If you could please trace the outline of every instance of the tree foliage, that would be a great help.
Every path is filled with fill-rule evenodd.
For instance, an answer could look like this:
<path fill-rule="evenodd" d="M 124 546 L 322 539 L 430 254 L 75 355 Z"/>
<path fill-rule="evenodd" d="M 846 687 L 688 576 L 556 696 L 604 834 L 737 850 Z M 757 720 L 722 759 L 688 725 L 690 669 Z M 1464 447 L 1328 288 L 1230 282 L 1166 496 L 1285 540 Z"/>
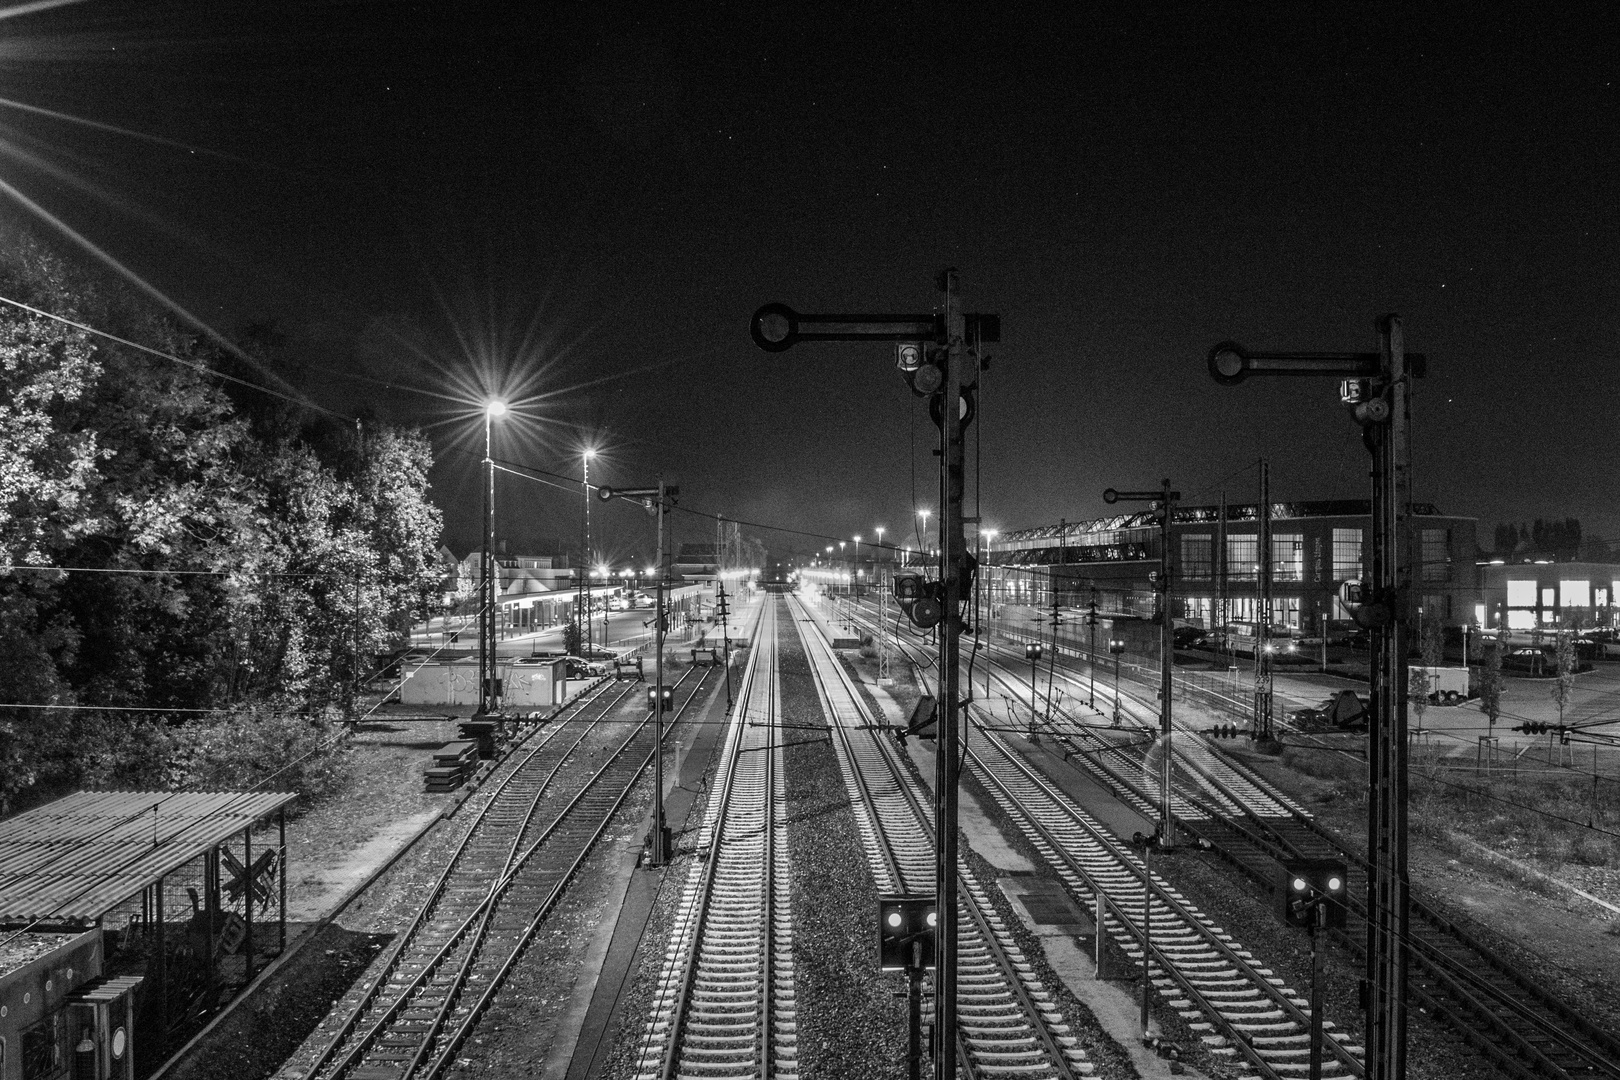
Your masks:
<path fill-rule="evenodd" d="M 228 763 L 225 748 L 278 762 L 315 744 L 379 656 L 401 644 L 413 618 L 438 607 L 442 571 L 435 560 L 442 520 L 427 498 L 431 449 L 420 433 L 373 424 L 362 432 L 249 390 L 230 394 L 206 371 L 232 367 L 230 356 L 116 285 L 74 269 L 24 234 L 0 234 L 0 293 L 178 356 L 192 366 L 176 364 L 11 307 L 0 308 L 0 649 L 0 812 L 29 790 L 111 783 L 248 783 L 252 770 Z M 325 758 L 318 753 L 297 782 L 319 787 Z M 18 705 L 75 706 L 78 711 L 22 709 Z"/>

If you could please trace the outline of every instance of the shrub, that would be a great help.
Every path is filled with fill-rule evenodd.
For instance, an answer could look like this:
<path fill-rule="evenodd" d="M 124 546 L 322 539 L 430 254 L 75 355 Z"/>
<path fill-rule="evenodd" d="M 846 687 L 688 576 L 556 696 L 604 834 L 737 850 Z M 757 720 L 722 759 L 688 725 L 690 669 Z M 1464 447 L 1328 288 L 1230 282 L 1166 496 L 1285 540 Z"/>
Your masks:
<path fill-rule="evenodd" d="M 231 713 L 192 720 L 173 729 L 174 748 L 164 777 L 170 787 L 209 790 L 246 790 L 262 784 L 265 790 L 296 791 L 302 805 L 342 787 L 348 777 L 347 734 L 335 710 L 325 710 L 312 715 L 299 715 L 264 706 L 250 706 Z"/>

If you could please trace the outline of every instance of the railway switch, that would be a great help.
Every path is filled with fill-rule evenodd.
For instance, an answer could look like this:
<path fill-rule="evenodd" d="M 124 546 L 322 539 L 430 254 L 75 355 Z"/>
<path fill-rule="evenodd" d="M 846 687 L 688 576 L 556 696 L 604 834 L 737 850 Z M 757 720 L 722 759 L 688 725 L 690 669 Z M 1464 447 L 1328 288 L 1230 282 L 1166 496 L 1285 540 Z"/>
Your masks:
<path fill-rule="evenodd" d="M 884 971 L 920 970 L 935 967 L 936 898 L 932 895 L 916 894 L 885 894 L 879 898 L 879 949 L 880 969 Z"/>
<path fill-rule="evenodd" d="M 1347 865 L 1343 860 L 1327 859 L 1284 860 L 1283 921 L 1292 926 L 1343 928 L 1346 924 L 1348 885 Z"/>

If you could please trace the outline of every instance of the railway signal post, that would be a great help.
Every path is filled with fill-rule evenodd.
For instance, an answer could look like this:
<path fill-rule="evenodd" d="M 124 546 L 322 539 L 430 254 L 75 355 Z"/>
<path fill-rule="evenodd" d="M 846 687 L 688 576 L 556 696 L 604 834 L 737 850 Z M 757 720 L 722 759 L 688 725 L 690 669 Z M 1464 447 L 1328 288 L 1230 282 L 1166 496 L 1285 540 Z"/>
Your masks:
<path fill-rule="evenodd" d="M 968 556 L 964 525 L 965 449 L 963 432 L 972 419 L 978 374 L 984 364 L 978 346 L 999 341 L 999 315 L 964 313 L 959 306 L 957 271 L 953 267 L 939 274 L 940 310 L 926 315 L 806 315 L 780 304 L 769 304 L 756 311 L 751 322 L 751 337 L 767 352 L 780 352 L 803 340 L 924 342 L 932 346 L 912 352 L 900 350 L 899 366 L 913 392 L 929 401 L 930 414 L 940 431 L 942 497 L 938 536 L 939 598 L 944 613 L 939 626 L 940 676 L 935 794 L 937 930 L 936 934 L 934 1076 L 955 1077 L 957 1069 L 957 904 L 959 728 L 964 706 L 960 685 L 961 610 L 975 565 Z"/>
<path fill-rule="evenodd" d="M 1426 357 L 1405 351 L 1401 320 L 1391 313 L 1377 320 L 1379 350 L 1375 353 L 1256 353 L 1228 340 L 1217 344 L 1207 354 L 1208 371 L 1217 382 L 1232 386 L 1253 375 L 1328 376 L 1340 378 L 1340 399 L 1363 428 L 1363 441 L 1371 455 L 1371 579 L 1362 588 L 1357 621 L 1370 630 L 1373 659 L 1368 732 L 1369 787 L 1366 1006 L 1366 1067 L 1368 1080 L 1403 1080 L 1406 1071 L 1408 946 L 1410 911 L 1407 847 L 1407 644 L 1412 614 L 1412 554 L 1406 519 L 1410 495 L 1408 468 L 1410 380 L 1426 374 Z"/>
<path fill-rule="evenodd" d="M 1162 758 L 1160 765 L 1160 819 L 1159 846 L 1168 850 L 1176 844 L 1172 808 L 1171 789 L 1173 760 L 1172 747 L 1173 635 L 1173 592 L 1171 578 L 1171 527 L 1175 502 L 1180 499 L 1180 493 L 1171 489 L 1169 480 L 1164 478 L 1160 491 L 1120 491 L 1110 488 L 1102 493 L 1106 503 L 1113 504 L 1119 501 L 1146 501 L 1161 512 L 1160 526 L 1161 538 L 1160 564 L 1155 581 L 1159 596 L 1159 612 L 1161 639 L 1160 736 Z M 1116 659 L 1116 725 L 1118 710 L 1117 663 Z"/>
<path fill-rule="evenodd" d="M 654 782 L 653 821 L 649 836 L 650 865 L 655 868 L 664 866 L 671 854 L 670 833 L 665 821 L 663 771 L 663 721 L 668 693 L 663 678 L 664 645 L 667 628 L 667 613 L 665 603 L 665 585 L 667 570 L 664 548 L 664 517 L 668 509 L 668 499 L 679 493 L 678 487 L 669 486 L 661 479 L 656 487 L 623 488 L 599 487 L 597 496 L 604 501 L 620 498 L 652 506 L 657 518 L 656 540 L 657 546 L 656 594 L 654 619 L 656 648 L 654 689 L 651 693 L 654 712 Z"/>

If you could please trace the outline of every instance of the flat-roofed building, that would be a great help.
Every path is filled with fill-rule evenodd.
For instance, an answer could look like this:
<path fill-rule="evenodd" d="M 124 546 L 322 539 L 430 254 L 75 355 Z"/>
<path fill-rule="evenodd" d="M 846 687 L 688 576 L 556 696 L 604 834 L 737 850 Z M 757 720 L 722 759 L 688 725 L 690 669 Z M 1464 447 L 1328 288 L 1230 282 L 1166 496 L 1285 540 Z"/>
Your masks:
<path fill-rule="evenodd" d="M 1006 532 L 993 538 L 983 570 L 993 604 L 1050 608 L 1055 594 L 1059 606 L 1084 609 L 1094 600 L 1102 614 L 1146 618 L 1156 611 L 1155 581 L 1150 577 L 1159 567 L 1161 539 L 1157 511 L 1147 510 L 1100 519 L 1052 524 Z M 1340 584 L 1368 576 L 1370 513 L 1367 500 L 1276 502 L 1270 507 L 1271 622 L 1274 634 L 1307 637 L 1331 636 L 1354 625 L 1337 595 Z M 1259 622 L 1259 504 L 1217 506 L 1177 506 L 1172 524 L 1170 557 L 1177 622 L 1208 629 Z M 1413 505 L 1414 587 L 1423 610 L 1437 613 L 1446 625 L 1464 625 L 1478 602 L 1476 518 L 1442 514 L 1432 504 Z"/>

